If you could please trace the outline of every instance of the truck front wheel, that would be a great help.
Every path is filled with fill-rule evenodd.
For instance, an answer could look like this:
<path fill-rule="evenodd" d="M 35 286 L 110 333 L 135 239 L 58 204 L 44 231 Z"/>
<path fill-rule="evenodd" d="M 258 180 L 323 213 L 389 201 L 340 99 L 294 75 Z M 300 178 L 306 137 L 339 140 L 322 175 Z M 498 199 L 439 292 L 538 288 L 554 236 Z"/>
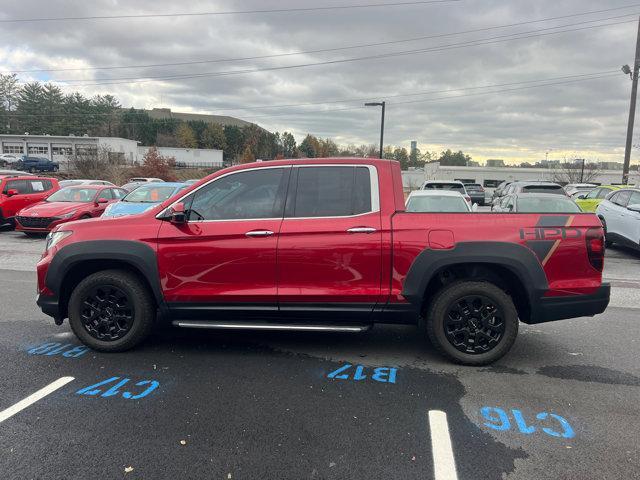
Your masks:
<path fill-rule="evenodd" d="M 105 270 L 90 275 L 80 282 L 73 291 L 70 298 L 68 308 L 70 326 L 77 337 L 85 344 L 93 349 L 108 352 L 125 351 L 142 342 L 150 333 L 153 327 L 156 311 L 155 305 L 148 289 L 134 274 L 121 270 Z"/>
<path fill-rule="evenodd" d="M 457 281 L 445 287 L 436 294 L 426 312 L 426 328 L 429 339 L 437 350 L 446 357 L 457 363 L 468 365 L 484 365 L 494 362 L 506 354 L 514 343 L 518 330 L 518 314 L 512 300 L 504 291 L 493 284 L 485 281 Z"/>

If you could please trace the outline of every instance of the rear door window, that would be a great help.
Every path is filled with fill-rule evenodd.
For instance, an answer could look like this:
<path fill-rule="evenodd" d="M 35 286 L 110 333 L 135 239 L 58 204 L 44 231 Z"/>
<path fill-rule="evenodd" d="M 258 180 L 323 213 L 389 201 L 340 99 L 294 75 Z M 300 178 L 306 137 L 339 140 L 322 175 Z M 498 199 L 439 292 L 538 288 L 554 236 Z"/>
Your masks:
<path fill-rule="evenodd" d="M 639 205 L 640 203 L 640 192 L 632 192 L 629 200 L 627 205 L 629 206 L 632 205 Z"/>
<path fill-rule="evenodd" d="M 602 188 L 598 193 L 597 197 L 595 198 L 600 199 L 604 199 L 611 191 L 611 190 L 606 188 Z"/>
<path fill-rule="evenodd" d="M 611 199 L 613 203 L 622 207 L 626 207 L 629 201 L 631 195 L 631 191 L 625 190 L 620 192 Z"/>
<path fill-rule="evenodd" d="M 11 180 L 6 183 L 2 193 L 6 194 L 10 190 L 17 190 L 19 194 L 24 194 L 29 193 L 29 186 L 27 180 Z"/>

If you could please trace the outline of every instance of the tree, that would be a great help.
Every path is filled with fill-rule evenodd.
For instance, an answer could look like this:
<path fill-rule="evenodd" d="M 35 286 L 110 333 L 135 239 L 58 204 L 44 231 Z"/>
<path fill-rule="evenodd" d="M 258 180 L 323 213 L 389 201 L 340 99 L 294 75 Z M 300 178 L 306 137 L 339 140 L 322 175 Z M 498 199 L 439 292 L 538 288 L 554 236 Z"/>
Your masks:
<path fill-rule="evenodd" d="M 175 157 L 167 157 L 160 155 L 156 147 L 151 147 L 146 153 L 143 158 L 143 164 L 137 167 L 133 171 L 133 175 L 143 177 L 155 177 L 160 178 L 166 181 L 175 181 L 176 178 L 172 170 L 175 165 Z"/>
<path fill-rule="evenodd" d="M 211 123 L 207 125 L 202 134 L 202 143 L 205 148 L 213 149 L 217 149 L 225 151 L 227 147 L 226 139 L 224 129 L 220 124 Z"/>
<path fill-rule="evenodd" d="M 237 160 L 243 151 L 244 147 L 244 137 L 242 129 L 240 127 L 231 125 L 225 125 L 224 130 L 227 147 L 227 150 L 224 152 L 225 156 L 225 160 Z"/>
<path fill-rule="evenodd" d="M 466 166 L 471 157 L 465 154 L 461 151 L 454 153 L 449 149 L 445 150 L 447 151 L 443 151 L 438 160 L 442 166 Z"/>
<path fill-rule="evenodd" d="M 250 147 L 250 146 L 247 145 L 244 150 L 242 158 L 240 163 L 243 164 L 250 163 L 255 161 L 255 157 Z"/>
<path fill-rule="evenodd" d="M 6 75 L 0 74 L 0 119 L 1 123 L 0 128 L 1 129 L 6 127 L 6 132 L 9 133 L 13 131 L 12 116 L 12 112 L 15 110 L 20 89 L 18 82 L 17 75 L 15 74 Z"/>
<path fill-rule="evenodd" d="M 177 129 L 176 133 L 178 145 L 183 148 L 198 148 L 198 142 L 195 134 L 193 130 L 188 124 L 182 123 Z"/>
<path fill-rule="evenodd" d="M 43 134 L 42 125 L 43 123 L 41 115 L 43 102 L 43 90 L 40 82 L 32 82 L 24 85 L 18 94 L 17 105 L 17 112 L 19 116 L 19 125 L 24 132 L 28 132 L 32 134 Z"/>
<path fill-rule="evenodd" d="M 403 170 L 407 170 L 409 165 L 409 155 L 406 149 L 407 148 L 396 148 L 393 153 L 394 159 L 400 162 L 402 171 Z"/>
<path fill-rule="evenodd" d="M 41 114 L 43 118 L 43 130 L 47 133 L 55 135 L 60 135 L 64 133 L 63 103 L 64 97 L 62 90 L 54 84 L 45 84 L 42 89 L 41 108 Z"/>
<path fill-rule="evenodd" d="M 316 158 L 320 149 L 319 141 L 315 136 L 308 134 L 298 148 L 303 158 Z"/>
<path fill-rule="evenodd" d="M 319 147 L 318 156 L 325 158 L 331 157 L 335 157 L 339 155 L 339 148 L 337 144 L 331 139 L 327 138 L 328 139 L 318 139 Z"/>
<path fill-rule="evenodd" d="M 576 183 L 589 183 L 596 179 L 602 173 L 598 163 L 587 163 L 585 159 L 575 159 L 574 161 L 561 163 L 559 167 L 554 168 L 552 175 L 553 181 L 561 184 Z"/>
<path fill-rule="evenodd" d="M 297 154 L 297 146 L 295 138 L 290 132 L 285 131 L 281 137 L 282 149 L 282 153 L 285 158 L 295 158 Z"/>

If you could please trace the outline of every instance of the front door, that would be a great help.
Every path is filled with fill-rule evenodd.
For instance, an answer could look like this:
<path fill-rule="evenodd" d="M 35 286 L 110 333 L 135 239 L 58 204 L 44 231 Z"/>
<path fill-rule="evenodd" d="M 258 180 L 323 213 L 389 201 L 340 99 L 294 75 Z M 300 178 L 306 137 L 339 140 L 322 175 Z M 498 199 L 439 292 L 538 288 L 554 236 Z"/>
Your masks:
<path fill-rule="evenodd" d="M 322 314 L 327 320 L 340 321 L 345 317 L 332 315 L 331 311 L 344 313 L 346 311 L 367 316 L 380 298 L 382 277 L 381 228 L 377 175 L 375 167 L 346 165 L 319 166 L 305 165 L 293 169 L 278 246 L 278 298 L 281 311 L 293 314 Z"/>
<path fill-rule="evenodd" d="M 265 167 L 226 174 L 204 185 L 183 199 L 188 221 L 184 224 L 161 223 L 158 240 L 158 261 L 165 300 L 175 312 L 191 317 L 210 315 L 211 310 L 230 309 L 241 306 L 243 310 L 252 309 L 277 309 L 276 279 L 276 250 L 290 168 L 280 167 Z"/>

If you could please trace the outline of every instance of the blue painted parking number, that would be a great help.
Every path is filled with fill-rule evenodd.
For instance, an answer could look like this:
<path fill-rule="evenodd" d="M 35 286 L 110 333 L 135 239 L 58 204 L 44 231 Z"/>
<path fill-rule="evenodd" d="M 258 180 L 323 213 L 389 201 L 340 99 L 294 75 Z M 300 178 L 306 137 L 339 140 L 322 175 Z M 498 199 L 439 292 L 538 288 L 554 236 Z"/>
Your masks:
<path fill-rule="evenodd" d="M 549 420 L 555 420 L 561 428 L 561 432 L 547 426 L 541 428 L 542 432 L 550 436 L 568 439 L 576 437 L 574 431 L 568 421 L 564 418 L 553 413 L 541 412 L 536 415 L 536 419 L 548 425 Z M 499 431 L 511 430 L 511 424 L 509 416 L 502 408 L 484 407 L 480 411 L 482 415 L 488 422 L 483 423 L 486 427 Z M 519 409 L 511 409 L 511 413 L 519 432 L 526 435 L 536 432 L 536 426 L 527 424 L 523 414 Z"/>
<path fill-rule="evenodd" d="M 395 383 L 396 379 L 397 369 L 388 367 L 378 367 L 373 369 L 373 374 L 371 375 L 371 379 L 378 382 L 387 383 Z M 353 366 L 350 364 L 346 364 L 327 375 L 328 378 L 335 379 L 350 379 L 350 372 L 346 372 Z M 361 365 L 357 365 L 353 374 L 352 379 L 356 381 L 364 380 L 369 377 L 365 373 L 365 367 Z"/>
<path fill-rule="evenodd" d="M 135 386 L 142 387 L 147 387 L 140 392 L 136 394 L 127 391 L 122 392 L 122 398 L 129 399 L 135 400 L 143 398 L 147 396 L 159 386 L 159 382 L 154 380 L 144 380 L 136 383 Z M 111 378 L 83 388 L 77 391 L 76 394 L 81 395 L 95 396 L 103 391 L 99 388 L 120 379 L 119 377 L 111 377 Z M 131 380 L 128 378 L 124 378 L 100 395 L 100 397 L 112 397 L 120 394 L 119 389 Z"/>

